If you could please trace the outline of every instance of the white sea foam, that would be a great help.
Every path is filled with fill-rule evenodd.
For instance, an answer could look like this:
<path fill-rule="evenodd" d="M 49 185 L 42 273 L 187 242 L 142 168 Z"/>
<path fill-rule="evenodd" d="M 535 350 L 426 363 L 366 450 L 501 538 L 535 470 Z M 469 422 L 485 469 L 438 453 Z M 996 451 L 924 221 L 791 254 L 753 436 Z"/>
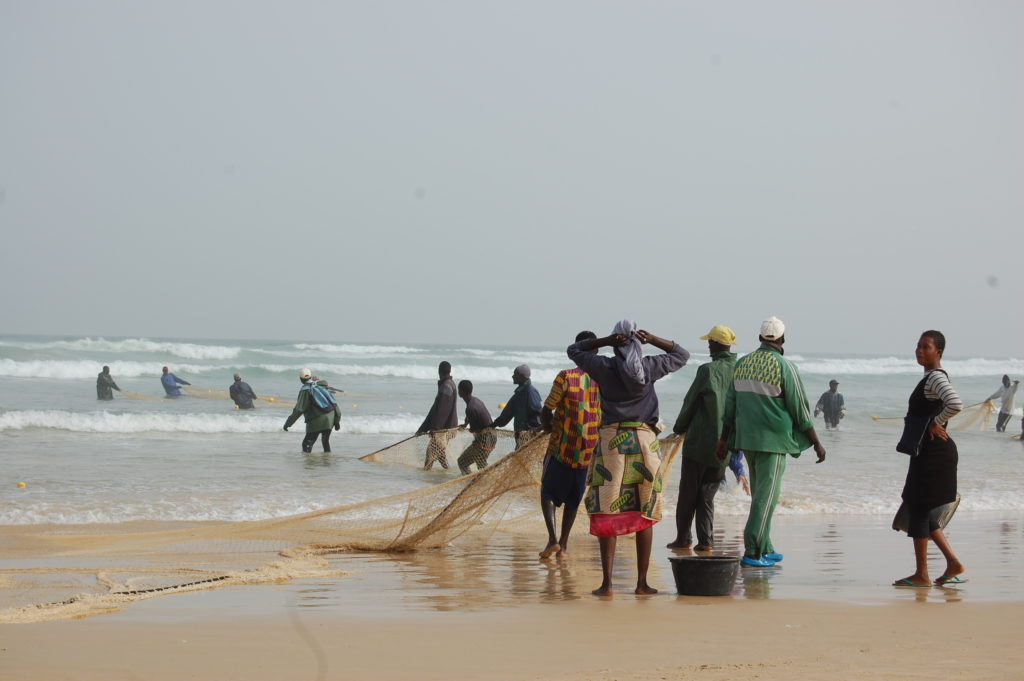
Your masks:
<path fill-rule="evenodd" d="M 59 410 L 20 410 L 0 413 L 0 432 L 34 429 L 47 429 L 83 433 L 135 433 L 156 432 L 179 433 L 264 433 L 280 431 L 284 414 L 271 416 L 233 413 L 225 414 L 114 413 L 106 411 L 88 412 L 75 412 Z M 415 432 L 425 415 L 410 414 L 382 416 L 350 416 L 343 413 L 341 433 L 366 434 L 409 434 Z"/>
<path fill-rule="evenodd" d="M 313 352 L 321 354 L 363 357 L 372 356 L 405 355 L 424 352 L 417 348 L 401 346 L 368 345 L 350 344 L 318 344 L 300 343 L 292 345 L 292 347 L 305 353 Z"/>
<path fill-rule="evenodd" d="M 913 357 L 905 358 L 888 357 L 880 358 L 804 358 L 799 360 L 792 358 L 803 374 L 883 376 L 907 374 L 920 374 L 922 370 Z M 999 376 L 1003 374 L 1018 375 L 1024 374 L 1024 360 L 1013 359 L 999 360 L 973 358 L 969 359 L 943 359 L 942 365 L 952 376 L 967 377 Z"/>
<path fill-rule="evenodd" d="M 322 377 L 347 376 L 366 376 L 396 378 L 408 378 L 436 382 L 438 374 L 436 365 L 406 364 L 377 364 L 373 365 L 355 364 L 315 364 L 310 367 L 314 374 Z M 511 364 L 504 367 L 493 367 L 462 365 L 453 368 L 453 373 L 456 380 L 468 379 L 476 383 L 509 383 L 515 365 Z M 553 381 L 558 372 L 562 368 L 532 370 L 532 379 L 536 382 L 545 383 Z M 275 364 L 262 364 L 256 368 L 275 373 L 290 373 L 297 370 L 298 366 Z M 4 370 L 0 364 L 0 375 Z"/>
<path fill-rule="evenodd" d="M 37 360 L 19 361 L 8 359 L 0 359 L 0 376 L 20 378 L 73 379 L 95 378 L 102 367 L 101 362 L 86 360 Z M 111 368 L 111 372 L 115 379 L 145 376 L 160 377 L 161 365 L 157 362 L 113 361 L 107 363 Z M 171 368 L 176 374 L 195 374 L 213 371 L 220 372 L 228 371 L 233 367 L 187 364 L 176 364 Z"/>
<path fill-rule="evenodd" d="M 142 339 L 108 340 L 101 338 L 88 338 L 45 342 L 41 343 L 5 341 L 0 342 L 1 346 L 14 347 L 30 350 L 59 350 L 117 354 L 140 352 L 174 356 L 194 360 L 222 360 L 236 358 L 241 351 L 241 347 L 234 347 L 176 342 L 153 341 Z"/>

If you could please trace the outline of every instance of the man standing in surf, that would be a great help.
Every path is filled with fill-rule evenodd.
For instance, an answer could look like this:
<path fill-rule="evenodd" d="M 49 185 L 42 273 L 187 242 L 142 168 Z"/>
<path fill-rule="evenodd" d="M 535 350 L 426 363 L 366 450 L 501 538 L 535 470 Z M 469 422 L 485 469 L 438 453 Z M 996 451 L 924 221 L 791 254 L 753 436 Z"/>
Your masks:
<path fill-rule="evenodd" d="M 458 426 L 457 401 L 458 397 L 456 385 L 451 375 L 451 363 L 442 360 L 438 367 L 437 392 L 433 403 L 425 419 L 418 430 L 417 435 L 429 433 L 429 438 L 423 470 L 430 470 L 436 460 L 445 469 L 449 468 L 446 452 L 448 444 L 454 434 L 452 430 Z"/>
<path fill-rule="evenodd" d="M 722 430 L 716 449 L 718 459 L 724 462 L 728 451 L 743 450 L 748 461 L 751 492 L 751 505 L 744 533 L 744 554 L 740 564 L 746 567 L 770 567 L 783 560 L 783 555 L 776 551 L 770 536 L 772 518 L 779 496 L 788 455 L 798 457 L 803 450 L 813 445 L 819 463 L 825 460 L 827 453 L 817 437 L 803 383 L 795 366 L 784 358 L 785 327 L 782 321 L 773 316 L 762 323 L 759 336 L 760 348 L 737 360 L 731 385 L 727 391 Z"/>

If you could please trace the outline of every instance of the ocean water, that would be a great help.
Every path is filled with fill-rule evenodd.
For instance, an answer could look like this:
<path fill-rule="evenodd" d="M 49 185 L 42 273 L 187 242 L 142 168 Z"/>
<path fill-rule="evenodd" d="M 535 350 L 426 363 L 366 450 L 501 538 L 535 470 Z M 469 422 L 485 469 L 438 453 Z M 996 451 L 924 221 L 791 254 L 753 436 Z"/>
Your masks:
<path fill-rule="evenodd" d="M 437 362 L 451 361 L 455 380 L 469 379 L 494 416 L 513 391 L 511 372 L 517 364 L 528 363 L 543 398 L 557 372 L 569 366 L 563 347 L 536 348 L 257 341 L 70 338 L 0 336 L 0 525 L 114 523 L 147 520 L 190 521 L 242 521 L 284 516 L 358 502 L 451 480 L 457 472 L 358 461 L 358 457 L 411 435 L 421 422 L 435 395 Z M 871 416 L 900 417 L 920 373 L 909 343 L 906 356 L 849 356 L 789 350 L 814 401 L 834 377 L 846 399 L 847 415 L 838 431 L 826 431 L 819 420 L 819 433 L 829 453 L 827 462 L 815 465 L 811 454 L 789 462 L 779 509 L 780 515 L 891 515 L 897 507 L 908 460 L 894 451 L 900 421 L 874 421 Z M 164 400 L 159 378 L 162 365 L 195 386 L 225 391 L 238 371 L 259 395 L 293 401 L 298 388 L 297 371 L 304 366 L 341 389 L 342 431 L 332 436 L 333 453 L 301 454 L 302 420 L 287 434 L 281 428 L 289 410 L 261 400 L 253 412 L 239 412 L 228 399 L 189 397 Z M 961 511 L 1024 511 L 1020 462 L 1024 447 L 1009 435 L 1021 432 L 1019 408 L 1007 434 L 975 430 L 953 432 L 959 447 Z M 950 357 L 943 364 L 967 405 L 981 401 L 995 390 L 1002 375 L 1024 376 L 1024 360 L 1014 358 Z M 690 365 L 657 384 L 663 421 L 671 428 L 698 364 L 709 361 L 702 341 L 692 342 Z M 150 398 L 95 400 L 95 377 L 105 363 L 123 390 Z M 749 501 L 731 484 L 717 498 L 718 514 L 744 515 Z M 677 467 L 667 495 L 670 513 L 675 497 Z"/>

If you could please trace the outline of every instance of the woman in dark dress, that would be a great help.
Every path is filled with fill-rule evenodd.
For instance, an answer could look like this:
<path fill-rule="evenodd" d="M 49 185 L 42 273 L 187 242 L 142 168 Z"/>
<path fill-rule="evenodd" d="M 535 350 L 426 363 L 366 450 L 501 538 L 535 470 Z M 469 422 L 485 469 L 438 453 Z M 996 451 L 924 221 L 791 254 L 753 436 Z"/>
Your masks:
<path fill-rule="evenodd" d="M 908 416 L 930 417 L 918 454 L 911 458 L 902 497 L 907 513 L 907 533 L 913 539 L 916 567 L 914 575 L 895 581 L 893 586 L 928 587 L 932 585 L 928 571 L 927 556 L 928 540 L 933 541 L 946 560 L 946 567 L 942 575 L 933 582 L 938 585 L 963 582 L 964 569 L 945 537 L 942 528 L 950 516 L 942 510 L 956 501 L 958 451 L 946 428 L 948 420 L 962 409 L 962 401 L 950 383 L 945 371 L 941 369 L 941 359 L 945 346 L 945 339 L 942 333 L 930 329 L 922 334 L 916 348 L 916 360 L 924 369 L 925 375 L 913 392 L 909 401 Z"/>

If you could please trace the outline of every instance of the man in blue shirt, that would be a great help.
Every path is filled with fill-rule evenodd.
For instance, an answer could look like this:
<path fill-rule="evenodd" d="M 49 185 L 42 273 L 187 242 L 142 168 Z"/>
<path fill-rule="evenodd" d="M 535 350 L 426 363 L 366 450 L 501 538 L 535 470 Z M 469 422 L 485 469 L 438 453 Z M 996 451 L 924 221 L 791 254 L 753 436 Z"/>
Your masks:
<path fill-rule="evenodd" d="M 175 398 L 183 394 L 178 385 L 191 385 L 190 383 L 179 378 L 169 371 L 169 367 L 165 366 L 162 369 L 162 374 L 161 381 L 166 393 L 165 397 L 170 397 Z"/>

